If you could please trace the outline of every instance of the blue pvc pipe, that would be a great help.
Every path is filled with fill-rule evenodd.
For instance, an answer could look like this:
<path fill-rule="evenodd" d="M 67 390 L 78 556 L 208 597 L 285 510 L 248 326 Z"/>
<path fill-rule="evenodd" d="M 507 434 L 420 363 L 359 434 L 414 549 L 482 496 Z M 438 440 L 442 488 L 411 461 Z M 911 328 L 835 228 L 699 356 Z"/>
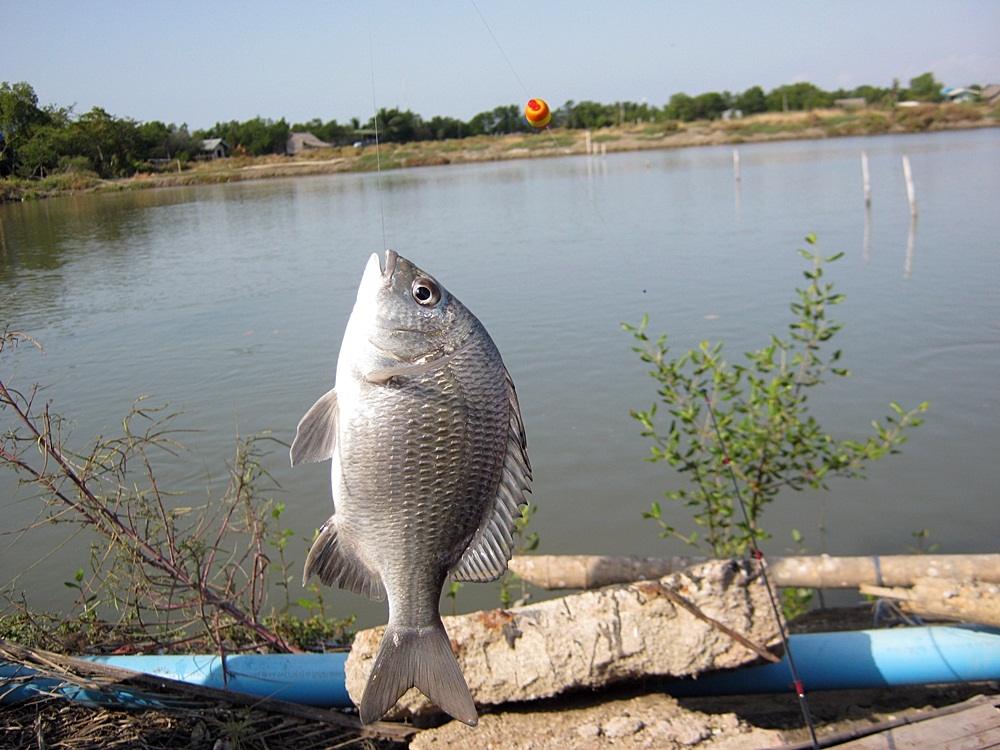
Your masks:
<path fill-rule="evenodd" d="M 791 635 L 791 649 L 806 690 L 884 687 L 904 685 L 1000 680 L 1000 630 L 976 626 L 928 627 Z M 345 653 L 323 654 L 243 654 L 226 657 L 229 689 L 244 693 L 323 707 L 346 707 L 352 705 L 345 686 Z M 114 703 L 144 708 L 163 704 L 144 695 L 139 687 L 119 691 L 109 700 L 98 691 L 90 691 L 38 676 L 22 665 L 0 663 L 0 702 L 24 700 L 53 690 L 72 700 L 101 704 Z M 783 692 L 792 689 L 787 662 L 707 674 L 698 679 L 672 681 L 667 691 L 675 695 L 715 695 L 749 693 Z M 184 655 L 180 656 L 87 656 L 90 661 L 210 687 L 225 688 L 219 655 Z"/>
<path fill-rule="evenodd" d="M 217 655 L 103 656 L 85 656 L 80 658 L 93 662 L 163 677 L 192 684 L 222 689 L 226 688 L 243 693 L 308 705 L 328 707 L 347 707 L 352 705 L 346 689 L 344 668 L 347 653 L 322 654 L 238 654 L 225 657 L 227 681 L 223 679 L 222 659 Z M 107 703 L 100 693 L 62 684 L 56 680 L 38 678 L 17 686 L 13 683 L 3 684 L 12 678 L 30 675 L 32 671 L 18 665 L 0 663 L 0 702 L 14 702 L 56 690 L 69 699 L 91 703 Z M 156 701 L 143 699 L 140 688 L 119 691 L 111 702 L 145 706 L 156 705 Z"/>
<path fill-rule="evenodd" d="M 996 680 L 1000 679 L 1000 630 L 977 626 L 929 626 L 907 628 L 792 635 L 790 639 L 790 648 L 805 689 L 811 691 Z M 681 696 L 783 692 L 792 690 L 792 682 L 786 656 L 781 662 L 707 674 L 698 678 L 671 682 L 666 689 L 670 694 Z"/>

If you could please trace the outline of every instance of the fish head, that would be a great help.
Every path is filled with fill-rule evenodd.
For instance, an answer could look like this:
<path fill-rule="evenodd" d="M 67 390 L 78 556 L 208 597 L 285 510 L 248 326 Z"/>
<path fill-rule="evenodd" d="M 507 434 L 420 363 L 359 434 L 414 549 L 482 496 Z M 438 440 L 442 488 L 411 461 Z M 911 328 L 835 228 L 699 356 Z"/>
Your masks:
<path fill-rule="evenodd" d="M 386 250 L 384 266 L 376 253 L 370 257 L 360 284 L 352 321 L 362 326 L 368 343 L 388 359 L 400 362 L 413 362 L 454 351 L 469 337 L 477 322 L 470 312 L 432 276 L 392 250 Z"/>

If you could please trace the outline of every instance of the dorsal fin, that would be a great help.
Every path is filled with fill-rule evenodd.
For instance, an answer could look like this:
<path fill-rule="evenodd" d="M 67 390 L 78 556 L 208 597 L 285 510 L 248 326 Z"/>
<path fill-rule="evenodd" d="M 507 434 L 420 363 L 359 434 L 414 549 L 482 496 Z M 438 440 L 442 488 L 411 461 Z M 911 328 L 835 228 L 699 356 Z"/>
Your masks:
<path fill-rule="evenodd" d="M 505 571 L 513 550 L 513 537 L 515 529 L 515 520 L 520 516 L 520 507 L 527 503 L 525 493 L 530 492 L 531 478 L 531 468 L 527 453 L 527 442 L 519 405 L 513 383 L 507 373 L 508 396 L 510 411 L 507 444 L 501 479 L 497 492 L 480 525 L 459 562 L 452 571 L 453 578 L 458 581 L 491 581 L 500 577 Z"/>

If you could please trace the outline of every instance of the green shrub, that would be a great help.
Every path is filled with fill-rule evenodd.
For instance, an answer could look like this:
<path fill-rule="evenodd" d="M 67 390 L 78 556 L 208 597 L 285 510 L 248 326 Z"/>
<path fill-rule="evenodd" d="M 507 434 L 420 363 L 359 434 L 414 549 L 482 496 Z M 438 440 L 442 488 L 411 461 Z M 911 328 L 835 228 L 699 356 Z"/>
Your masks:
<path fill-rule="evenodd" d="M 693 509 L 695 524 L 704 529 L 704 544 L 717 556 L 741 555 L 757 540 L 768 537 L 760 522 L 764 509 L 783 490 L 827 489 L 827 480 L 832 476 L 861 477 L 867 463 L 899 450 L 909 428 L 919 425 L 927 402 L 908 412 L 894 402 L 884 422 L 873 421 L 874 434 L 862 442 L 830 436 L 810 412 L 809 395 L 828 377 L 847 377 L 840 351 L 826 352 L 841 325 L 826 318 L 828 310 L 844 300 L 823 277 L 823 263 L 836 260 L 841 254 L 825 258 L 810 251 L 799 250 L 811 265 L 804 275 L 808 283 L 790 306 L 795 318 L 785 339 L 773 334 L 767 347 L 746 353 L 744 365 L 725 361 L 721 343 L 702 342 L 697 348 L 670 358 L 666 334 L 653 341 L 647 335 L 648 317 L 636 326 L 622 324 L 638 343 L 634 349 L 644 363 L 653 366 L 649 373 L 657 382 L 658 401 L 648 409 L 630 412 L 642 427 L 642 435 L 653 441 L 647 461 L 666 462 L 689 480 L 688 486 L 666 491 L 663 497 Z M 674 536 L 694 545 L 701 539 L 697 531 L 684 535 L 668 522 L 658 501 L 643 516 L 658 522 L 662 536 Z M 811 247 L 817 240 L 811 235 L 805 239 Z M 745 503 L 746 519 L 738 506 Z"/>

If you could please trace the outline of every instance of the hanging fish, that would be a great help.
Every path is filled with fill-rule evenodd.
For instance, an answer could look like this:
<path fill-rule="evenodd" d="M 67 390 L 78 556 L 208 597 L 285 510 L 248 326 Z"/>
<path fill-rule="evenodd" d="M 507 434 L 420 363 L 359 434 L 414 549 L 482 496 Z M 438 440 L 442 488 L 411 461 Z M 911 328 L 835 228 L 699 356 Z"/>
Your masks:
<path fill-rule="evenodd" d="M 528 123 L 537 129 L 544 129 L 550 124 L 552 115 L 549 106 L 545 100 L 540 98 L 530 98 L 527 103 L 524 110 L 525 117 Z"/>
<path fill-rule="evenodd" d="M 447 713 L 471 726 L 477 724 L 477 711 L 439 615 L 440 592 L 449 573 L 457 581 L 491 581 L 503 575 L 512 552 L 515 521 L 532 482 L 524 429 L 514 385 L 491 338 L 475 316 L 431 276 L 388 249 L 383 270 L 374 253 L 366 266 L 338 359 L 335 388 L 319 399 L 300 421 L 290 452 L 292 464 L 332 459 L 332 490 L 335 512 L 323 526 L 306 559 L 304 580 L 315 574 L 324 583 L 389 602 L 389 620 L 359 707 L 362 722 L 379 720 L 412 685 Z"/>

